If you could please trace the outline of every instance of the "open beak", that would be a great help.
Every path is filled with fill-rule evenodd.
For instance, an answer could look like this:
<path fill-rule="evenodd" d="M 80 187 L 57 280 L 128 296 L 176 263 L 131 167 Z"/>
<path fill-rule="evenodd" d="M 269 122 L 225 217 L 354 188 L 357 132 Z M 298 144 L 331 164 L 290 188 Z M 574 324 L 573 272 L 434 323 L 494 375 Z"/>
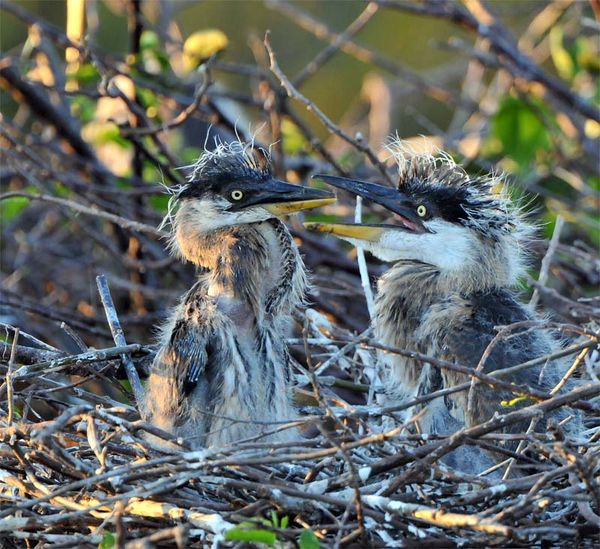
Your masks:
<path fill-rule="evenodd" d="M 349 238 L 366 241 L 377 242 L 386 228 L 381 225 L 352 224 L 336 223 L 306 222 L 302 224 L 308 229 L 320 232 L 327 233 L 343 238 Z"/>
<path fill-rule="evenodd" d="M 299 211 L 311 209 L 331 204 L 336 201 L 334 194 L 328 191 L 293 184 L 273 179 L 262 184 L 259 192 L 255 194 L 251 204 L 247 203 L 243 206 L 260 205 L 274 215 L 279 216 L 285 215 Z"/>
<path fill-rule="evenodd" d="M 380 229 L 376 239 L 380 236 L 383 229 L 397 229 L 417 233 L 431 232 L 424 225 L 416 213 L 414 203 L 407 195 L 396 189 L 381 185 L 336 176 L 324 175 L 313 176 L 333 186 L 350 192 L 361 197 L 379 204 L 394 214 L 395 224 L 369 225 L 354 225 L 354 227 L 365 227 L 364 234 L 372 236 L 368 238 L 346 234 L 350 225 L 336 224 L 332 225 L 322 224 L 318 227 L 314 226 L 309 227 L 322 232 L 328 232 L 341 236 L 371 240 L 375 237 L 376 229 Z"/>

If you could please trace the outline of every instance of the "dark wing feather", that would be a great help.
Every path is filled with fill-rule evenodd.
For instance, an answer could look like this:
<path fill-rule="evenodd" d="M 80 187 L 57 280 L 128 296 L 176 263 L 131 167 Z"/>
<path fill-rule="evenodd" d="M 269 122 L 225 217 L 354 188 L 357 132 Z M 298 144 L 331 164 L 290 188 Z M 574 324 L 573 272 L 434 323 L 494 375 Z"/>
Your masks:
<path fill-rule="evenodd" d="M 465 366 L 476 367 L 491 341 L 497 333 L 496 327 L 532 319 L 527 311 L 508 291 L 501 290 L 472 294 L 467 299 L 471 308 L 471 316 L 456 325 L 447 328 L 443 342 L 443 358 Z M 510 367 L 537 357 L 548 350 L 535 332 L 519 330 L 513 333 L 512 337 L 503 339 L 496 343 L 485 362 L 483 369 L 485 373 Z M 476 389 L 475 408 L 466 423 L 472 424 L 489 419 L 495 411 L 508 411 L 501 405 L 501 401 L 514 399 L 515 394 L 509 391 L 495 389 L 480 383 Z M 525 369 L 504 378 L 502 380 L 538 389 L 543 389 L 538 382 L 540 368 Z M 456 385 L 467 380 L 464 375 L 446 371 L 443 373 L 446 386 Z M 451 398 L 452 404 L 464 413 L 467 406 L 467 392 L 462 392 Z M 529 400 L 522 405 L 532 404 Z"/>
<path fill-rule="evenodd" d="M 176 373 L 183 395 L 187 396 L 195 387 L 206 369 L 211 357 L 211 348 L 212 330 L 200 327 L 192 320 L 177 320 L 170 339 L 167 354 L 171 359 L 171 366 Z"/>
<path fill-rule="evenodd" d="M 219 347 L 215 331 L 214 306 L 203 284 L 199 282 L 190 289 L 177 311 L 176 318 L 167 343 L 159 354 L 162 368 L 169 371 L 164 374 L 175 379 L 179 398 L 189 395 L 204 376 L 210 377 L 215 356 Z"/>

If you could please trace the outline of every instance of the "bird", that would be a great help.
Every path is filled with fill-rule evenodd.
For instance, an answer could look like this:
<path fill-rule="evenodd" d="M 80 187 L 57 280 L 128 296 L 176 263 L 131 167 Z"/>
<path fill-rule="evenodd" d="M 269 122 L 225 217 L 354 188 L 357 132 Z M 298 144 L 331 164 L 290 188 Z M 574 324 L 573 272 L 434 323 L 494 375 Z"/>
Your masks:
<path fill-rule="evenodd" d="M 315 175 L 318 179 L 382 206 L 387 217 L 383 223 L 304 223 L 307 228 L 334 235 L 363 248 L 390 266 L 378 280 L 373 325 L 375 338 L 387 346 L 418 352 L 475 369 L 497 333 L 495 327 L 530 321 L 527 330 L 513 332 L 509 338 L 500 338 L 489 350 L 481 371 L 485 373 L 505 369 L 550 353 L 558 348 L 558 342 L 532 322 L 540 318 L 520 301 L 516 288 L 529 263 L 527 244 L 536 232 L 520 203 L 511 200 L 501 176 L 493 174 L 471 176 L 446 153 L 427 154 L 410 150 L 399 141 L 389 145 L 398 166 L 397 187 L 330 175 Z M 474 386 L 470 399 L 468 389 L 434 399 L 420 408 L 419 425 L 423 433 L 449 433 L 478 424 L 532 402 L 506 390 L 480 383 Z M 405 402 L 441 389 L 456 387 L 470 380 L 467 375 L 392 353 L 379 353 L 383 368 L 386 399 L 394 403 Z M 547 392 L 556 387 L 565 372 L 565 363 L 556 360 L 508 374 L 503 380 Z M 565 419 L 568 415 L 562 410 L 555 413 L 555 420 Z M 577 413 L 566 424 L 577 428 Z"/>
<path fill-rule="evenodd" d="M 307 285 L 307 272 L 291 234 L 279 217 L 294 212 L 326 205 L 335 201 L 334 194 L 329 191 L 292 184 L 275 179 L 270 170 L 268 153 L 249 143 L 221 143 L 212 151 L 205 152 L 191 169 L 185 184 L 174 190 L 167 217 L 171 224 L 170 249 L 176 256 L 197 266 L 197 280 L 183 296 L 160 330 L 159 349 L 150 369 L 147 385 L 146 409 L 151 423 L 197 448 L 217 448 L 276 429 L 272 423 L 291 420 L 293 415 L 290 362 L 285 338 L 294 308 L 302 303 Z M 291 430 L 281 430 L 264 438 L 272 441 L 289 439 Z"/>

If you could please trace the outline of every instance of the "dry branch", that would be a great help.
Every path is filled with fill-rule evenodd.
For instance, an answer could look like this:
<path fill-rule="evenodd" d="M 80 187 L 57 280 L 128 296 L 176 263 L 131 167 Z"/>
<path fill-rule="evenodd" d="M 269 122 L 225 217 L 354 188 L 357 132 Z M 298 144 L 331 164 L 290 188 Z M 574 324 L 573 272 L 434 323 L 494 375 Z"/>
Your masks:
<path fill-rule="evenodd" d="M 99 293 L 103 304 L 110 329 L 116 344 L 122 347 L 127 345 L 114 305 L 108 284 L 104 275 L 100 275 L 96 278 Z M 140 381 L 139 376 L 128 352 L 123 352 L 121 356 L 129 382 L 132 388 L 136 404 L 142 418 L 145 418 L 145 393 Z"/>

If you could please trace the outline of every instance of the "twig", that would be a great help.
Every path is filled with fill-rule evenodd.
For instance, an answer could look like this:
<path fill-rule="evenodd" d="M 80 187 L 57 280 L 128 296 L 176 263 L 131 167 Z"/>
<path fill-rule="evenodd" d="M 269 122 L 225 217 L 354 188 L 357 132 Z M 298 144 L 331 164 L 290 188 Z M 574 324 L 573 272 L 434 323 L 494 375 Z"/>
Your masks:
<path fill-rule="evenodd" d="M 212 82 L 209 68 L 212 61 L 209 59 L 199 67 L 198 72 L 202 75 L 203 79 L 196 87 L 194 94 L 193 101 L 170 121 L 162 123 L 160 126 L 153 126 L 137 128 L 122 128 L 121 133 L 126 136 L 131 135 L 136 135 L 140 136 L 156 134 L 174 129 L 180 126 L 188 120 L 200 107 L 206 93 Z"/>
<path fill-rule="evenodd" d="M 20 345 L 16 345 L 15 360 L 21 364 L 33 364 L 46 361 L 65 356 L 64 352 L 57 350 L 53 351 Z M 0 341 L 0 363 L 6 360 L 10 357 L 13 344 L 2 341 Z"/>
<path fill-rule="evenodd" d="M 121 227 L 138 231 L 149 234 L 156 237 L 165 237 L 166 233 L 146 224 L 130 220 L 114 214 L 83 205 L 74 201 L 55 197 L 48 195 L 38 195 L 22 192 L 8 192 L 0 195 L 0 201 L 16 197 L 23 197 L 32 200 L 38 200 L 55 204 L 89 215 L 106 219 Z"/>
<path fill-rule="evenodd" d="M 502 381 L 496 377 L 480 372 L 476 372 L 474 368 L 469 368 L 449 361 L 428 357 L 424 354 L 388 346 L 382 344 L 376 341 L 367 339 L 362 342 L 363 346 L 370 347 L 416 360 L 429 363 L 433 367 L 450 370 L 474 377 L 481 381 L 517 394 L 522 394 L 545 401 L 552 400 L 552 396 L 545 392 L 529 387 L 525 387 Z M 598 410 L 597 406 L 589 402 L 573 402 L 571 406 L 588 410 Z"/>
<path fill-rule="evenodd" d="M 94 363 L 107 361 L 125 354 L 137 353 L 143 350 L 142 346 L 138 344 L 132 344 L 105 349 L 90 350 L 77 355 L 65 356 L 61 353 L 56 357 L 49 360 L 46 356 L 45 361 L 23 366 L 14 373 L 14 378 L 21 381 L 35 377 L 42 372 L 46 373 L 58 371 L 74 364 L 73 373 L 81 374 L 81 365 L 84 365 L 84 369 L 89 367 Z"/>
<path fill-rule="evenodd" d="M 14 413 L 14 402 L 13 379 L 13 373 L 15 360 L 15 356 L 19 335 L 19 328 L 16 328 L 14 332 L 10 357 L 8 365 L 8 370 L 6 376 L 6 381 L 8 405 L 8 414 L 7 421 L 9 426 L 12 425 Z"/>
<path fill-rule="evenodd" d="M 362 287 L 364 292 L 370 319 L 372 322 L 375 315 L 374 301 L 373 294 L 369 278 L 368 268 L 366 262 L 363 245 L 357 244 L 356 247 L 357 258 L 361 280 Z M 362 198 L 358 196 L 356 198 L 355 214 L 354 223 L 360 224 L 362 220 Z"/>
<path fill-rule="evenodd" d="M 300 93 L 289 80 L 280 68 L 276 60 L 275 54 L 270 43 L 270 34 L 267 30 L 264 41 L 265 46 L 269 55 L 270 63 L 270 69 L 279 79 L 287 93 L 288 97 L 293 98 L 304 104 L 308 111 L 313 112 L 330 132 L 338 136 L 342 139 L 367 156 L 372 164 L 378 169 L 388 183 L 392 185 L 392 180 L 383 163 L 379 161 L 376 155 L 368 145 L 351 136 L 345 132 L 328 118 L 315 104 Z"/>
<path fill-rule="evenodd" d="M 319 52 L 319 54 L 303 68 L 301 72 L 294 78 L 293 84 L 296 88 L 300 88 L 310 76 L 314 75 L 336 52 L 365 26 L 372 18 L 378 10 L 378 6 L 374 2 L 369 2 L 365 8 L 355 20 L 348 26 L 344 32 L 335 37 L 327 47 Z M 286 6 L 282 8 L 285 10 Z"/>
<path fill-rule="evenodd" d="M 539 82 L 566 106 L 577 111 L 592 120 L 600 121 L 600 113 L 597 108 L 572 91 L 561 81 L 551 76 L 522 52 L 521 52 L 508 33 L 482 4 L 479 0 L 473 0 L 465 4 L 465 8 L 458 3 L 449 0 L 429 1 L 424 4 L 397 0 L 376 0 L 377 5 L 428 16 L 445 18 L 478 34 L 489 41 L 492 48 L 498 55 L 504 57 L 511 62 L 515 74 L 531 81 Z"/>
<path fill-rule="evenodd" d="M 110 292 L 107 281 L 104 275 L 99 275 L 96 279 L 99 292 L 109 326 L 115 342 L 119 346 L 123 346 L 127 345 Z M 145 393 L 136 369 L 129 354 L 121 355 L 127 377 L 132 388 L 136 404 L 141 417 L 145 419 L 146 415 L 145 402 Z"/>
<path fill-rule="evenodd" d="M 31 341 L 42 349 L 51 353 L 60 353 L 61 351 L 55 347 L 52 346 L 30 334 L 20 329 L 20 333 L 19 337 Z M 0 328 L 4 328 L 4 329 L 8 335 L 8 330 L 11 330 L 14 334 L 16 327 L 5 323 L 0 321 Z M 1 353 L 0 357 L 4 357 Z"/>
<path fill-rule="evenodd" d="M 499 534 L 506 537 L 511 537 L 512 533 L 510 528 L 496 522 L 472 515 L 453 513 L 444 510 L 392 500 L 381 496 L 364 496 L 365 501 L 374 507 L 382 509 L 390 513 L 395 513 L 412 516 L 418 519 L 438 526 L 454 528 L 461 528 L 468 527 L 478 531 L 494 534 Z"/>
<path fill-rule="evenodd" d="M 552 237 L 545 255 L 542 261 L 538 281 L 541 286 L 545 286 L 548 276 L 550 267 L 555 253 L 559 244 L 560 236 L 564 223 L 564 219 L 561 215 L 557 215 L 556 221 Z M 540 294 L 538 288 L 536 287 L 533 292 L 532 296 L 529 303 L 529 307 L 534 311 L 539 301 Z"/>
<path fill-rule="evenodd" d="M 591 349 L 592 348 L 588 346 L 580 351 L 573 363 L 554 388 L 551 389 L 550 394 L 554 395 L 564 386 L 577 369 Z"/>
<path fill-rule="evenodd" d="M 412 89 L 420 91 L 438 101 L 446 103 L 453 103 L 457 102 L 451 93 L 425 78 L 418 73 L 401 64 L 397 60 L 386 57 L 354 41 L 348 37 L 330 30 L 326 25 L 295 5 L 282 1 L 270 1 L 268 5 L 284 15 L 292 21 L 318 38 L 328 41 L 330 45 L 336 44 L 341 51 L 368 65 L 374 65 L 382 68 L 400 80 L 403 85 L 407 85 Z M 469 103 L 464 107 L 475 108 L 477 106 Z M 322 50 L 324 54 L 328 50 Z"/>

